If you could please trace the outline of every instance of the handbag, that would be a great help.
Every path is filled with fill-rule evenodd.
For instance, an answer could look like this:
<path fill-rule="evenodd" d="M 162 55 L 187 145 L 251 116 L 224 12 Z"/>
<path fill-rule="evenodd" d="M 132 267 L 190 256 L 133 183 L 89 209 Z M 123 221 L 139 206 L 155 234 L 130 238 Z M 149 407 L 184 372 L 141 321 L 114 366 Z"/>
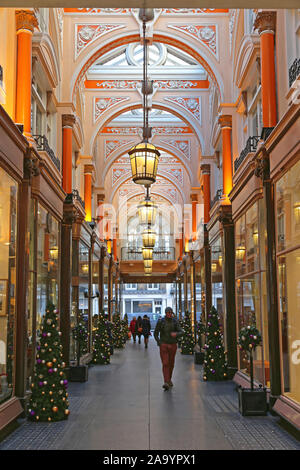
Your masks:
<path fill-rule="evenodd" d="M 142 333 L 143 329 L 142 331 L 142 327 L 139 327 L 138 329 L 138 333 Z"/>

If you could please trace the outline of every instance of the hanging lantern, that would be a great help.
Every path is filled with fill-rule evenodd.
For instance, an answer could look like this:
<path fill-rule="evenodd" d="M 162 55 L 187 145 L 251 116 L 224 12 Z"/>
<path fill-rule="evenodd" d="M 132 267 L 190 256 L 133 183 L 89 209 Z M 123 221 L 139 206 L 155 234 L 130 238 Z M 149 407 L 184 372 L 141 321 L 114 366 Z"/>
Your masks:
<path fill-rule="evenodd" d="M 146 185 L 150 185 L 156 181 L 156 177 L 159 157 L 160 153 L 153 144 L 145 141 L 136 145 L 130 149 L 128 153 L 130 157 L 132 176 L 133 181 L 137 184 Z"/>
<path fill-rule="evenodd" d="M 140 225 L 154 225 L 156 216 L 157 206 L 154 202 L 151 201 L 149 197 L 146 197 L 144 201 L 141 202 L 138 206 L 138 211 L 139 221 Z"/>
<path fill-rule="evenodd" d="M 152 270 L 152 266 L 153 260 L 144 260 L 144 268 L 151 268 Z"/>
<path fill-rule="evenodd" d="M 153 248 L 147 248 L 143 247 L 142 251 L 143 257 L 144 262 L 146 260 L 152 260 L 153 258 Z"/>
<path fill-rule="evenodd" d="M 144 268 L 144 271 L 146 275 L 148 275 L 152 274 L 152 267 L 150 268 Z"/>
<path fill-rule="evenodd" d="M 241 245 L 237 247 L 236 252 L 236 256 L 237 260 L 242 260 L 244 259 L 245 251 L 246 251 L 244 246 Z"/>
<path fill-rule="evenodd" d="M 148 248 L 154 248 L 156 240 L 156 233 L 151 227 L 147 227 L 142 233 L 143 247 Z"/>

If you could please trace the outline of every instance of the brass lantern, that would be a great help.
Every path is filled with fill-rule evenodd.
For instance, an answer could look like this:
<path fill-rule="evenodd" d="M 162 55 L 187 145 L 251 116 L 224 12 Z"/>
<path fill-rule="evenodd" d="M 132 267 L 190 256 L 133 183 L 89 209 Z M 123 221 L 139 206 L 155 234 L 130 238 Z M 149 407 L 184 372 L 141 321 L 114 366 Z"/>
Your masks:
<path fill-rule="evenodd" d="M 154 225 L 156 216 L 157 206 L 155 203 L 151 201 L 149 197 L 146 197 L 144 201 L 141 202 L 138 206 L 138 211 L 139 221 L 140 225 Z"/>
<path fill-rule="evenodd" d="M 143 257 L 144 262 L 146 260 L 152 260 L 153 258 L 153 248 L 147 248 L 143 247 L 142 251 Z"/>
<path fill-rule="evenodd" d="M 154 248 L 156 240 L 156 233 L 151 227 L 147 227 L 142 233 L 143 247 L 146 248 Z"/>
<path fill-rule="evenodd" d="M 144 260 L 144 268 L 151 268 L 152 270 L 152 266 L 153 260 Z"/>
<path fill-rule="evenodd" d="M 160 153 L 153 144 L 146 141 L 143 141 L 130 149 L 128 153 L 130 157 L 131 166 L 132 174 L 132 178 L 135 183 L 147 186 L 150 185 L 156 181 L 157 170 Z"/>

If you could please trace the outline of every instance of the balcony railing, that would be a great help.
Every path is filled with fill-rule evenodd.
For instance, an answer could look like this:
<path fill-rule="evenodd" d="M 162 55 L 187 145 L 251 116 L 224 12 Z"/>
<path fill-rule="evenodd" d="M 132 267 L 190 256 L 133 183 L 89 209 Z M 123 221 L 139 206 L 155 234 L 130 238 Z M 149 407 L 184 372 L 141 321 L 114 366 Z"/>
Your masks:
<path fill-rule="evenodd" d="M 300 74 L 300 58 L 296 58 L 295 60 L 289 69 L 289 88 L 299 76 Z"/>
<path fill-rule="evenodd" d="M 240 155 L 234 162 L 234 168 L 235 172 L 236 172 L 249 153 L 254 152 L 256 151 L 258 143 L 261 137 L 257 136 L 250 136 L 247 141 L 245 147 L 240 154 Z"/>
<path fill-rule="evenodd" d="M 213 207 L 215 203 L 221 199 L 223 193 L 223 189 L 218 189 L 216 192 L 215 196 L 211 201 L 211 208 Z"/>
<path fill-rule="evenodd" d="M 67 194 L 66 201 L 68 203 L 72 204 L 74 199 L 78 200 L 78 201 L 85 210 L 85 204 L 84 202 L 80 196 L 78 190 L 74 189 L 73 188 L 72 193 Z"/>
<path fill-rule="evenodd" d="M 135 249 L 131 249 L 126 247 L 122 247 L 121 250 L 121 260 L 124 261 L 142 261 L 143 259 L 142 250 Z M 153 251 L 153 260 L 160 260 L 164 261 L 167 260 L 171 260 L 171 261 L 175 260 L 175 248 L 171 247 L 167 250 L 168 249 L 159 248 L 159 247 Z"/>
<path fill-rule="evenodd" d="M 55 156 L 54 151 L 50 148 L 47 137 L 43 135 L 33 135 L 33 137 L 35 141 L 37 146 L 37 150 L 47 152 L 47 153 L 58 170 L 59 172 L 60 170 L 60 160 Z"/>

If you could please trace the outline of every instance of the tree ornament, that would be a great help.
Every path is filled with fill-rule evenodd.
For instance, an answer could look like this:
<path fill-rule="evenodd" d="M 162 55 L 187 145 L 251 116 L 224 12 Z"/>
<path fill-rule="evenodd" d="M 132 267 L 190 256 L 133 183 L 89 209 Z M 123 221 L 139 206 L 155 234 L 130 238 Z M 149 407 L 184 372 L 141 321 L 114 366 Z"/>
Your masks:
<path fill-rule="evenodd" d="M 203 380 L 208 381 L 212 380 L 215 381 L 223 380 L 226 378 L 227 366 L 225 359 L 224 347 L 219 325 L 218 315 L 215 307 L 212 307 L 209 316 L 210 320 L 207 324 L 206 333 L 205 353 L 204 366 L 204 373 Z"/>

